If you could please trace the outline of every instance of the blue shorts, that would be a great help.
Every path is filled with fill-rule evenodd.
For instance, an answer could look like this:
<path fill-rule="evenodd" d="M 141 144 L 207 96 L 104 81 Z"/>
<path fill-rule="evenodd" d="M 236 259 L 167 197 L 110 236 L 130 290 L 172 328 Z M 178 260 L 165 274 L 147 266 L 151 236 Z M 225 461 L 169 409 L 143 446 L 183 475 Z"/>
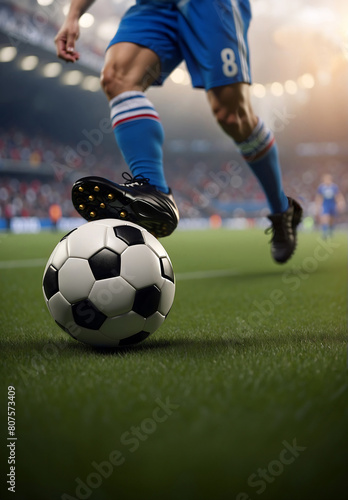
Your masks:
<path fill-rule="evenodd" d="M 336 216 L 337 213 L 336 208 L 336 202 L 331 200 L 329 201 L 324 201 L 322 205 L 322 215 L 325 215 Z"/>
<path fill-rule="evenodd" d="M 251 83 L 249 52 L 247 37 L 247 33 L 251 17 L 251 12 L 249 0 L 137 0 L 136 4 L 128 10 L 121 21 L 117 32 L 108 47 L 120 42 L 131 42 L 149 48 L 157 54 L 161 63 L 161 77 L 154 83 L 162 84 L 167 77 L 184 59 L 191 77 L 193 86 L 208 89 L 233 83 L 242 82 Z"/>

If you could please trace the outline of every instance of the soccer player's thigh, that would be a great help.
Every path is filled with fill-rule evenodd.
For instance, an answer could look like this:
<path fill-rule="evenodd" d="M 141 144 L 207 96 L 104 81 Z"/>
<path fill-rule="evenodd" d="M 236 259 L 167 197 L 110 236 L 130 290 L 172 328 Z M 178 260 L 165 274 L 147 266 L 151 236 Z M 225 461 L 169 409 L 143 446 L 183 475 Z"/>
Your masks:
<path fill-rule="evenodd" d="M 129 42 L 120 42 L 110 46 L 106 53 L 104 66 L 101 75 L 101 80 L 102 86 L 109 99 L 111 99 L 123 92 L 131 90 L 145 91 L 160 75 L 160 61 L 158 55 L 148 48 Z"/>
<path fill-rule="evenodd" d="M 232 2 L 225 0 L 219 2 L 214 3 L 216 14 L 211 11 L 212 22 L 215 26 L 214 33 L 207 48 L 209 63 L 205 68 L 210 68 L 203 70 L 208 99 L 215 117 L 226 132 L 238 141 L 242 141 L 250 134 L 258 122 L 253 112 L 250 99 L 250 85 L 251 81 L 247 35 L 250 19 L 249 1 L 245 0 L 238 2 Z"/>

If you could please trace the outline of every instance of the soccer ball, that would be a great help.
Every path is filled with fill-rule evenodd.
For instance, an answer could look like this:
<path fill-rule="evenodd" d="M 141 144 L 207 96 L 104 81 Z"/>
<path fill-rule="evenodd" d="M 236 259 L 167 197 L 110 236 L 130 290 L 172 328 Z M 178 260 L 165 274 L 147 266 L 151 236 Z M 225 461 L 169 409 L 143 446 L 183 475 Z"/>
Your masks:
<path fill-rule="evenodd" d="M 156 331 L 164 321 L 171 308 L 175 293 L 174 272 L 168 255 L 159 241 L 147 231 L 135 224 L 114 219 L 105 219 L 87 223 L 69 233 L 58 243 L 48 260 L 43 277 L 43 293 L 49 311 L 58 325 L 75 339 L 96 346 L 121 346 L 140 342 Z"/>

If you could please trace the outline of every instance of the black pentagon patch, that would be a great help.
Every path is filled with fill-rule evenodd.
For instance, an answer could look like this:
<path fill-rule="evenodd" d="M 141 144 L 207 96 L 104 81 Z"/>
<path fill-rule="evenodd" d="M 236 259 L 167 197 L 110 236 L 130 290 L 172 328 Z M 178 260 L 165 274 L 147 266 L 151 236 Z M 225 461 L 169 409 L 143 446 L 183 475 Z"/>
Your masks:
<path fill-rule="evenodd" d="M 150 334 L 150 333 L 143 331 L 140 332 L 129 337 L 121 340 L 120 341 L 118 345 L 120 346 L 133 345 L 141 342 L 147 338 Z"/>
<path fill-rule="evenodd" d="M 145 318 L 147 318 L 153 314 L 158 310 L 158 306 L 160 301 L 161 293 L 160 289 L 155 285 L 143 288 L 136 291 L 135 298 L 132 310 L 140 315 Z"/>
<path fill-rule="evenodd" d="M 162 257 L 161 259 L 160 257 L 161 271 L 162 277 L 166 278 L 174 283 L 174 272 L 170 262 L 168 258 L 166 257 Z"/>
<path fill-rule="evenodd" d="M 125 226 L 118 226 L 114 227 L 114 229 L 115 235 L 130 246 L 132 245 L 143 244 L 145 243 L 141 230 L 138 229 L 132 226 L 128 226 L 124 225 Z"/>
<path fill-rule="evenodd" d="M 97 330 L 101 327 L 107 317 L 107 316 L 98 310 L 90 300 L 86 299 L 72 305 L 72 311 L 75 322 L 77 325 L 88 329 Z"/>
<path fill-rule="evenodd" d="M 60 242 L 64 240 L 72 233 L 78 229 L 76 228 L 73 229 L 61 238 Z"/>
<path fill-rule="evenodd" d="M 110 249 L 104 248 L 89 258 L 89 264 L 93 274 L 96 280 L 100 280 L 115 277 L 120 275 L 120 255 Z"/>
<path fill-rule="evenodd" d="M 43 281 L 43 285 L 45 293 L 47 300 L 48 300 L 59 291 L 58 282 L 58 271 L 54 266 L 50 265 L 47 270 L 44 277 Z"/>

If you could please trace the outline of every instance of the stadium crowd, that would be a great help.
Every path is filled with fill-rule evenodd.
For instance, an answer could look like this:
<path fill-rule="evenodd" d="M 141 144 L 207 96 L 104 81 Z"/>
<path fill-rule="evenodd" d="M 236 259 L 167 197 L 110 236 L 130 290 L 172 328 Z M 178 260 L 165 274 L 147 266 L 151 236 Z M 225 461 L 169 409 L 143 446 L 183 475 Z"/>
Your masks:
<path fill-rule="evenodd" d="M 126 168 L 122 158 L 106 152 L 96 146 L 92 153 L 83 157 L 75 152 L 71 146 L 57 142 L 41 133 L 32 136 L 19 130 L 13 129 L 8 131 L 0 130 L 0 217 L 8 219 L 14 216 L 26 216 L 48 217 L 49 207 L 54 203 L 61 207 L 63 216 L 76 216 L 70 197 L 71 183 L 79 177 L 93 173 L 116 180 L 121 178 L 121 174 Z M 220 156 L 216 154 L 172 153 L 165 150 L 166 174 L 169 185 L 173 188 L 181 216 L 187 218 L 206 217 L 216 213 L 224 217 L 249 215 L 253 216 L 259 213 L 267 214 L 266 203 L 254 177 L 250 175 L 247 167 L 235 153 L 231 153 L 232 159 L 226 161 L 226 153 Z M 299 199 L 310 214 L 317 188 L 324 173 L 331 172 L 346 196 L 348 192 L 348 173 L 343 160 L 331 158 L 297 157 L 296 162 L 288 165 L 283 161 L 283 171 L 285 190 L 289 195 Z M 69 151 L 69 162 L 67 163 L 67 151 Z"/>

